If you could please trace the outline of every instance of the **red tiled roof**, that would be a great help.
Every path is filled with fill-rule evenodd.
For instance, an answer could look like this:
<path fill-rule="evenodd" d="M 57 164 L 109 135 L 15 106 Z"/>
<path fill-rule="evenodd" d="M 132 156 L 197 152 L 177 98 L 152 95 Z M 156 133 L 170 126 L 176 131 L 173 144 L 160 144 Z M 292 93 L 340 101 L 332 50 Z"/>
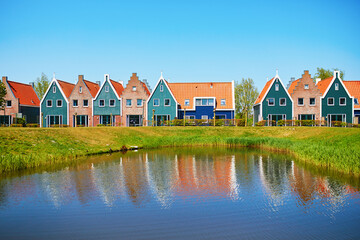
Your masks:
<path fill-rule="evenodd" d="M 331 82 L 333 78 L 334 77 L 331 77 L 327 78 L 318 82 L 317 86 L 320 91 L 321 94 L 323 95 Z"/>
<path fill-rule="evenodd" d="M 11 89 L 15 96 L 15 97 L 19 99 L 19 104 L 23 105 L 36 106 L 40 106 L 40 101 L 32 86 L 28 84 L 25 84 L 11 81 L 7 81 Z"/>
<path fill-rule="evenodd" d="M 288 91 L 291 96 L 293 92 L 295 88 L 295 87 L 298 83 L 300 80 L 301 79 L 297 79 L 297 80 L 292 82 L 288 90 Z"/>
<path fill-rule="evenodd" d="M 199 83 L 167 83 L 178 103 L 182 106 L 184 105 L 185 99 L 189 99 L 190 105 L 186 107 L 190 109 L 194 108 L 194 97 L 215 97 L 217 101 L 217 109 L 234 109 L 233 103 L 232 82 L 201 82 Z M 225 105 L 221 105 L 220 102 L 221 99 L 225 99 Z"/>
<path fill-rule="evenodd" d="M 73 89 L 75 86 L 75 84 L 70 83 L 60 80 L 57 79 L 57 81 L 59 84 L 66 97 L 69 98 Z"/>
<path fill-rule="evenodd" d="M 358 99 L 359 102 L 360 100 L 360 81 L 343 81 L 344 84 L 348 91 L 351 96 Z M 360 105 L 358 104 L 353 106 L 355 107 L 353 108 L 360 109 Z"/>
<path fill-rule="evenodd" d="M 268 80 L 263 89 L 256 100 L 254 104 L 256 105 L 257 104 L 261 102 L 262 102 L 263 98 L 264 98 L 267 91 L 272 84 L 274 79 L 273 77 L 271 80 L 270 78 L 269 82 Z"/>
<path fill-rule="evenodd" d="M 100 88 L 101 87 L 97 84 L 84 79 L 84 82 L 87 87 L 89 90 L 92 96 L 95 97 Z"/>
<path fill-rule="evenodd" d="M 118 95 L 120 97 L 124 89 L 123 85 L 121 83 L 114 81 L 110 79 L 110 81 Z"/>
<path fill-rule="evenodd" d="M 150 96 L 150 92 L 147 86 L 144 82 L 140 81 L 145 90 L 148 96 L 149 94 Z"/>

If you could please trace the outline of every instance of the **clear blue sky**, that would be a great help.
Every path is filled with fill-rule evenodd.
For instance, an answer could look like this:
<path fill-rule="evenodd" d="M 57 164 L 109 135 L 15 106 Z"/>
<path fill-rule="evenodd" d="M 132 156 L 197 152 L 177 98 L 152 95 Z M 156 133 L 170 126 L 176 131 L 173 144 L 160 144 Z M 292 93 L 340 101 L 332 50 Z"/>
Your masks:
<path fill-rule="evenodd" d="M 84 74 L 86 79 L 93 81 L 103 80 L 103 74 L 108 73 L 112 79 L 127 82 L 132 72 L 137 72 L 141 79 L 147 78 L 153 88 L 162 70 L 165 78 L 173 82 L 202 81 L 231 81 L 249 77 L 253 78 L 259 90 L 263 88 L 267 77 L 273 77 L 277 68 L 285 85 L 291 77 L 300 77 L 304 70 L 310 70 L 311 75 L 315 73 L 316 67 L 339 68 L 345 71 L 345 80 L 360 80 L 360 1 L 305 1 L 175 1 L 33 1 L 0 0 L 0 75 L 6 75 L 12 80 L 27 83 L 33 81 L 43 72 L 51 78 L 54 71 L 59 79 L 75 83 L 78 74 Z"/>

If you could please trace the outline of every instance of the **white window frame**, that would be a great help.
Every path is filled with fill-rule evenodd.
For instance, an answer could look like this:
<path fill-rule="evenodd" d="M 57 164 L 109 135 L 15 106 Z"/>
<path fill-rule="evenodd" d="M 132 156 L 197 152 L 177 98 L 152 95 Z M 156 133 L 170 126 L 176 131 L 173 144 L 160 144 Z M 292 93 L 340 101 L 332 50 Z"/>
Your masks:
<path fill-rule="evenodd" d="M 279 84 L 275 84 L 275 91 L 279 91 Z"/>
<path fill-rule="evenodd" d="M 109 86 L 105 86 L 105 92 L 109 92 Z"/>
<path fill-rule="evenodd" d="M 304 98 L 302 97 L 303 98 L 298 98 L 297 105 L 300 106 L 304 106 Z M 302 104 L 299 104 L 299 99 L 302 99 Z"/>
<path fill-rule="evenodd" d="M 79 89 L 79 93 L 82 93 L 82 86 L 80 86 Z"/>
<path fill-rule="evenodd" d="M 163 84 L 161 84 L 160 87 L 160 92 L 163 92 Z"/>
<path fill-rule="evenodd" d="M 195 119 L 195 115 L 185 115 L 185 119 L 190 120 L 191 120 Z"/>
<path fill-rule="evenodd" d="M 6 106 L 7 108 L 11 108 L 12 106 L 12 101 L 11 100 L 7 100 L 6 102 Z M 10 105 L 7 104 L 10 102 Z"/>
<path fill-rule="evenodd" d="M 226 106 L 226 99 L 221 99 L 220 102 L 221 107 L 222 106 Z"/>
<path fill-rule="evenodd" d="M 60 107 L 64 106 L 63 105 L 63 100 L 59 99 L 57 99 L 56 102 L 56 107 Z M 61 103 L 61 105 L 60 106 L 58 105 L 58 101 L 62 102 Z"/>
<path fill-rule="evenodd" d="M 339 100 L 339 106 L 346 106 L 346 98 L 344 97 L 340 97 Z M 341 104 L 341 99 L 344 99 L 345 101 L 345 103 L 343 104 Z"/>
<path fill-rule="evenodd" d="M 54 93 L 56 93 L 56 86 L 54 84 L 52 91 Z"/>
<path fill-rule="evenodd" d="M 132 86 L 132 91 L 136 92 L 134 91 L 136 91 L 136 86 Z"/>
<path fill-rule="evenodd" d="M 105 107 L 105 99 L 99 99 L 99 107 Z M 102 100 L 104 104 L 102 105 L 101 106 L 101 102 Z"/>
<path fill-rule="evenodd" d="M 165 98 L 164 101 L 164 106 L 166 106 L 168 106 L 166 107 L 171 106 L 171 102 L 169 98 Z M 169 104 L 167 105 L 166 104 L 166 100 L 169 100 Z"/>
<path fill-rule="evenodd" d="M 143 105 L 143 99 L 139 99 L 137 99 L 137 104 L 136 102 L 137 106 L 138 107 L 142 107 Z M 140 105 L 138 104 L 139 100 L 140 100 L 141 105 L 140 103 Z"/>
<path fill-rule="evenodd" d="M 126 99 L 126 107 L 131 107 L 132 105 L 132 99 Z M 128 105 L 128 101 L 130 101 L 130 105 Z"/>
<path fill-rule="evenodd" d="M 159 98 L 155 98 L 154 100 L 153 98 L 153 106 L 156 106 L 160 106 L 160 102 Z M 155 104 L 155 100 L 158 100 L 158 104 L 157 105 Z"/>
<path fill-rule="evenodd" d="M 184 104 L 184 106 L 190 106 L 190 99 L 185 99 Z"/>
<path fill-rule="evenodd" d="M 331 97 L 327 98 L 327 105 L 330 106 L 334 106 L 335 104 L 335 102 L 334 97 Z M 329 104 L 329 99 L 332 99 L 333 100 L 333 104 Z"/>
<path fill-rule="evenodd" d="M 116 107 L 116 103 L 115 99 L 109 99 L 109 107 Z M 111 101 L 114 101 L 114 105 L 111 105 Z"/>
<path fill-rule="evenodd" d="M 286 106 L 286 98 L 279 98 L 279 106 Z M 284 99 L 285 101 L 285 103 L 283 104 L 281 104 L 281 100 Z"/>
<path fill-rule="evenodd" d="M 316 98 L 313 98 L 314 100 L 314 104 L 311 104 L 311 100 L 312 98 L 309 98 L 309 106 L 316 106 Z"/>
<path fill-rule="evenodd" d="M 267 99 L 268 105 L 268 106 L 275 106 L 275 98 L 270 98 Z M 270 104 L 270 100 L 272 99 L 273 100 L 273 104 L 271 105 Z"/>
<path fill-rule="evenodd" d="M 73 104 L 72 102 L 73 106 L 74 107 L 78 107 L 79 105 L 79 101 L 77 99 L 73 99 Z M 74 106 L 74 101 L 77 101 L 77 106 Z"/>
<path fill-rule="evenodd" d="M 208 115 L 202 115 L 201 118 L 203 120 L 208 120 Z"/>
<path fill-rule="evenodd" d="M 335 91 L 338 91 L 339 89 L 339 83 L 335 83 Z"/>
<path fill-rule="evenodd" d="M 87 99 L 83 99 L 83 107 L 88 107 L 89 105 L 89 100 Z M 84 101 L 87 101 L 87 105 L 84 104 Z"/>
<path fill-rule="evenodd" d="M 308 90 L 309 88 L 309 84 L 305 84 L 304 87 L 305 90 Z"/>
<path fill-rule="evenodd" d="M 46 101 L 46 107 L 52 107 L 53 106 L 52 102 L 53 103 L 51 99 L 47 100 Z M 49 101 L 51 104 L 51 106 L 49 106 Z"/>

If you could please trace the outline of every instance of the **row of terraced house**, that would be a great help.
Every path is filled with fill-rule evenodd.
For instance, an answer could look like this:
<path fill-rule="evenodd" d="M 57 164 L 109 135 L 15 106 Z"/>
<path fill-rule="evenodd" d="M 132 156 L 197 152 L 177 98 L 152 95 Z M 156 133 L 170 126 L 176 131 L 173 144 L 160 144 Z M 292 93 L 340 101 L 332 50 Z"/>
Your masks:
<path fill-rule="evenodd" d="M 0 125 L 10 125 L 14 123 L 14 119 L 23 118 L 29 123 L 39 123 L 41 127 L 64 126 L 96 126 L 100 125 L 113 126 L 132 126 L 161 125 L 168 120 L 181 119 L 201 119 L 205 120 L 214 119 L 234 119 L 235 106 L 234 89 L 234 82 L 180 83 L 170 83 L 161 76 L 152 92 L 146 81 L 141 81 L 135 72 L 133 74 L 125 87 L 122 81 L 115 81 L 110 78 L 109 74 L 105 74 L 103 82 L 92 82 L 85 79 L 83 75 L 79 75 L 76 84 L 63 81 L 53 77 L 46 92 L 41 100 L 37 97 L 33 84 L 25 84 L 11 81 L 5 76 L 2 80 L 7 90 L 5 110 L 0 111 Z"/>
<path fill-rule="evenodd" d="M 255 102 L 253 107 L 254 113 L 254 125 L 261 123 L 268 125 L 277 125 L 280 120 L 283 122 L 291 122 L 292 125 L 295 120 L 314 120 L 320 122 L 320 125 L 332 126 L 336 122 L 340 122 L 346 124 L 359 124 L 360 112 L 360 107 L 359 103 L 360 95 L 360 81 L 342 81 L 339 71 L 334 71 L 333 76 L 325 79 L 317 79 L 314 81 L 308 71 L 305 71 L 301 78 L 291 81 L 286 88 L 278 74 L 267 82 Z"/>

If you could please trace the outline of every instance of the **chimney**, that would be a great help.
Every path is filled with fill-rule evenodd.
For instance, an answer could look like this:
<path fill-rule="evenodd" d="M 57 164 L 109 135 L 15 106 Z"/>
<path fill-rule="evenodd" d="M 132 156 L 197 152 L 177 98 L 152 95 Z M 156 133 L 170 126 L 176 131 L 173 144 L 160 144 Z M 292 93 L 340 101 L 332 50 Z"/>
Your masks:
<path fill-rule="evenodd" d="M 33 86 L 31 87 L 34 88 L 34 82 L 29 82 L 29 85 Z"/>
<path fill-rule="evenodd" d="M 78 75 L 78 82 L 81 81 L 85 80 L 84 79 L 84 75 Z"/>
<path fill-rule="evenodd" d="M 137 73 L 132 73 L 132 76 L 135 77 L 136 77 Z"/>
<path fill-rule="evenodd" d="M 8 78 L 7 76 L 3 76 L 2 79 L 3 84 L 4 83 L 7 82 Z"/>
<path fill-rule="evenodd" d="M 123 85 L 123 81 L 121 80 L 119 80 L 119 82 L 122 86 Z"/>
<path fill-rule="evenodd" d="M 147 87 L 150 92 L 151 92 L 151 89 L 147 81 L 147 79 L 143 79 L 143 81 Z"/>
<path fill-rule="evenodd" d="M 106 81 L 110 80 L 110 78 L 109 74 L 104 74 L 104 81 Z"/>
<path fill-rule="evenodd" d="M 316 78 L 316 86 L 321 80 L 321 78 Z"/>
<path fill-rule="evenodd" d="M 293 81 L 294 82 L 295 81 L 295 77 L 291 77 L 291 78 L 286 88 L 289 89 L 289 88 Z"/>
<path fill-rule="evenodd" d="M 101 83 L 100 82 L 100 81 L 96 81 L 96 83 L 99 87 Z"/>

